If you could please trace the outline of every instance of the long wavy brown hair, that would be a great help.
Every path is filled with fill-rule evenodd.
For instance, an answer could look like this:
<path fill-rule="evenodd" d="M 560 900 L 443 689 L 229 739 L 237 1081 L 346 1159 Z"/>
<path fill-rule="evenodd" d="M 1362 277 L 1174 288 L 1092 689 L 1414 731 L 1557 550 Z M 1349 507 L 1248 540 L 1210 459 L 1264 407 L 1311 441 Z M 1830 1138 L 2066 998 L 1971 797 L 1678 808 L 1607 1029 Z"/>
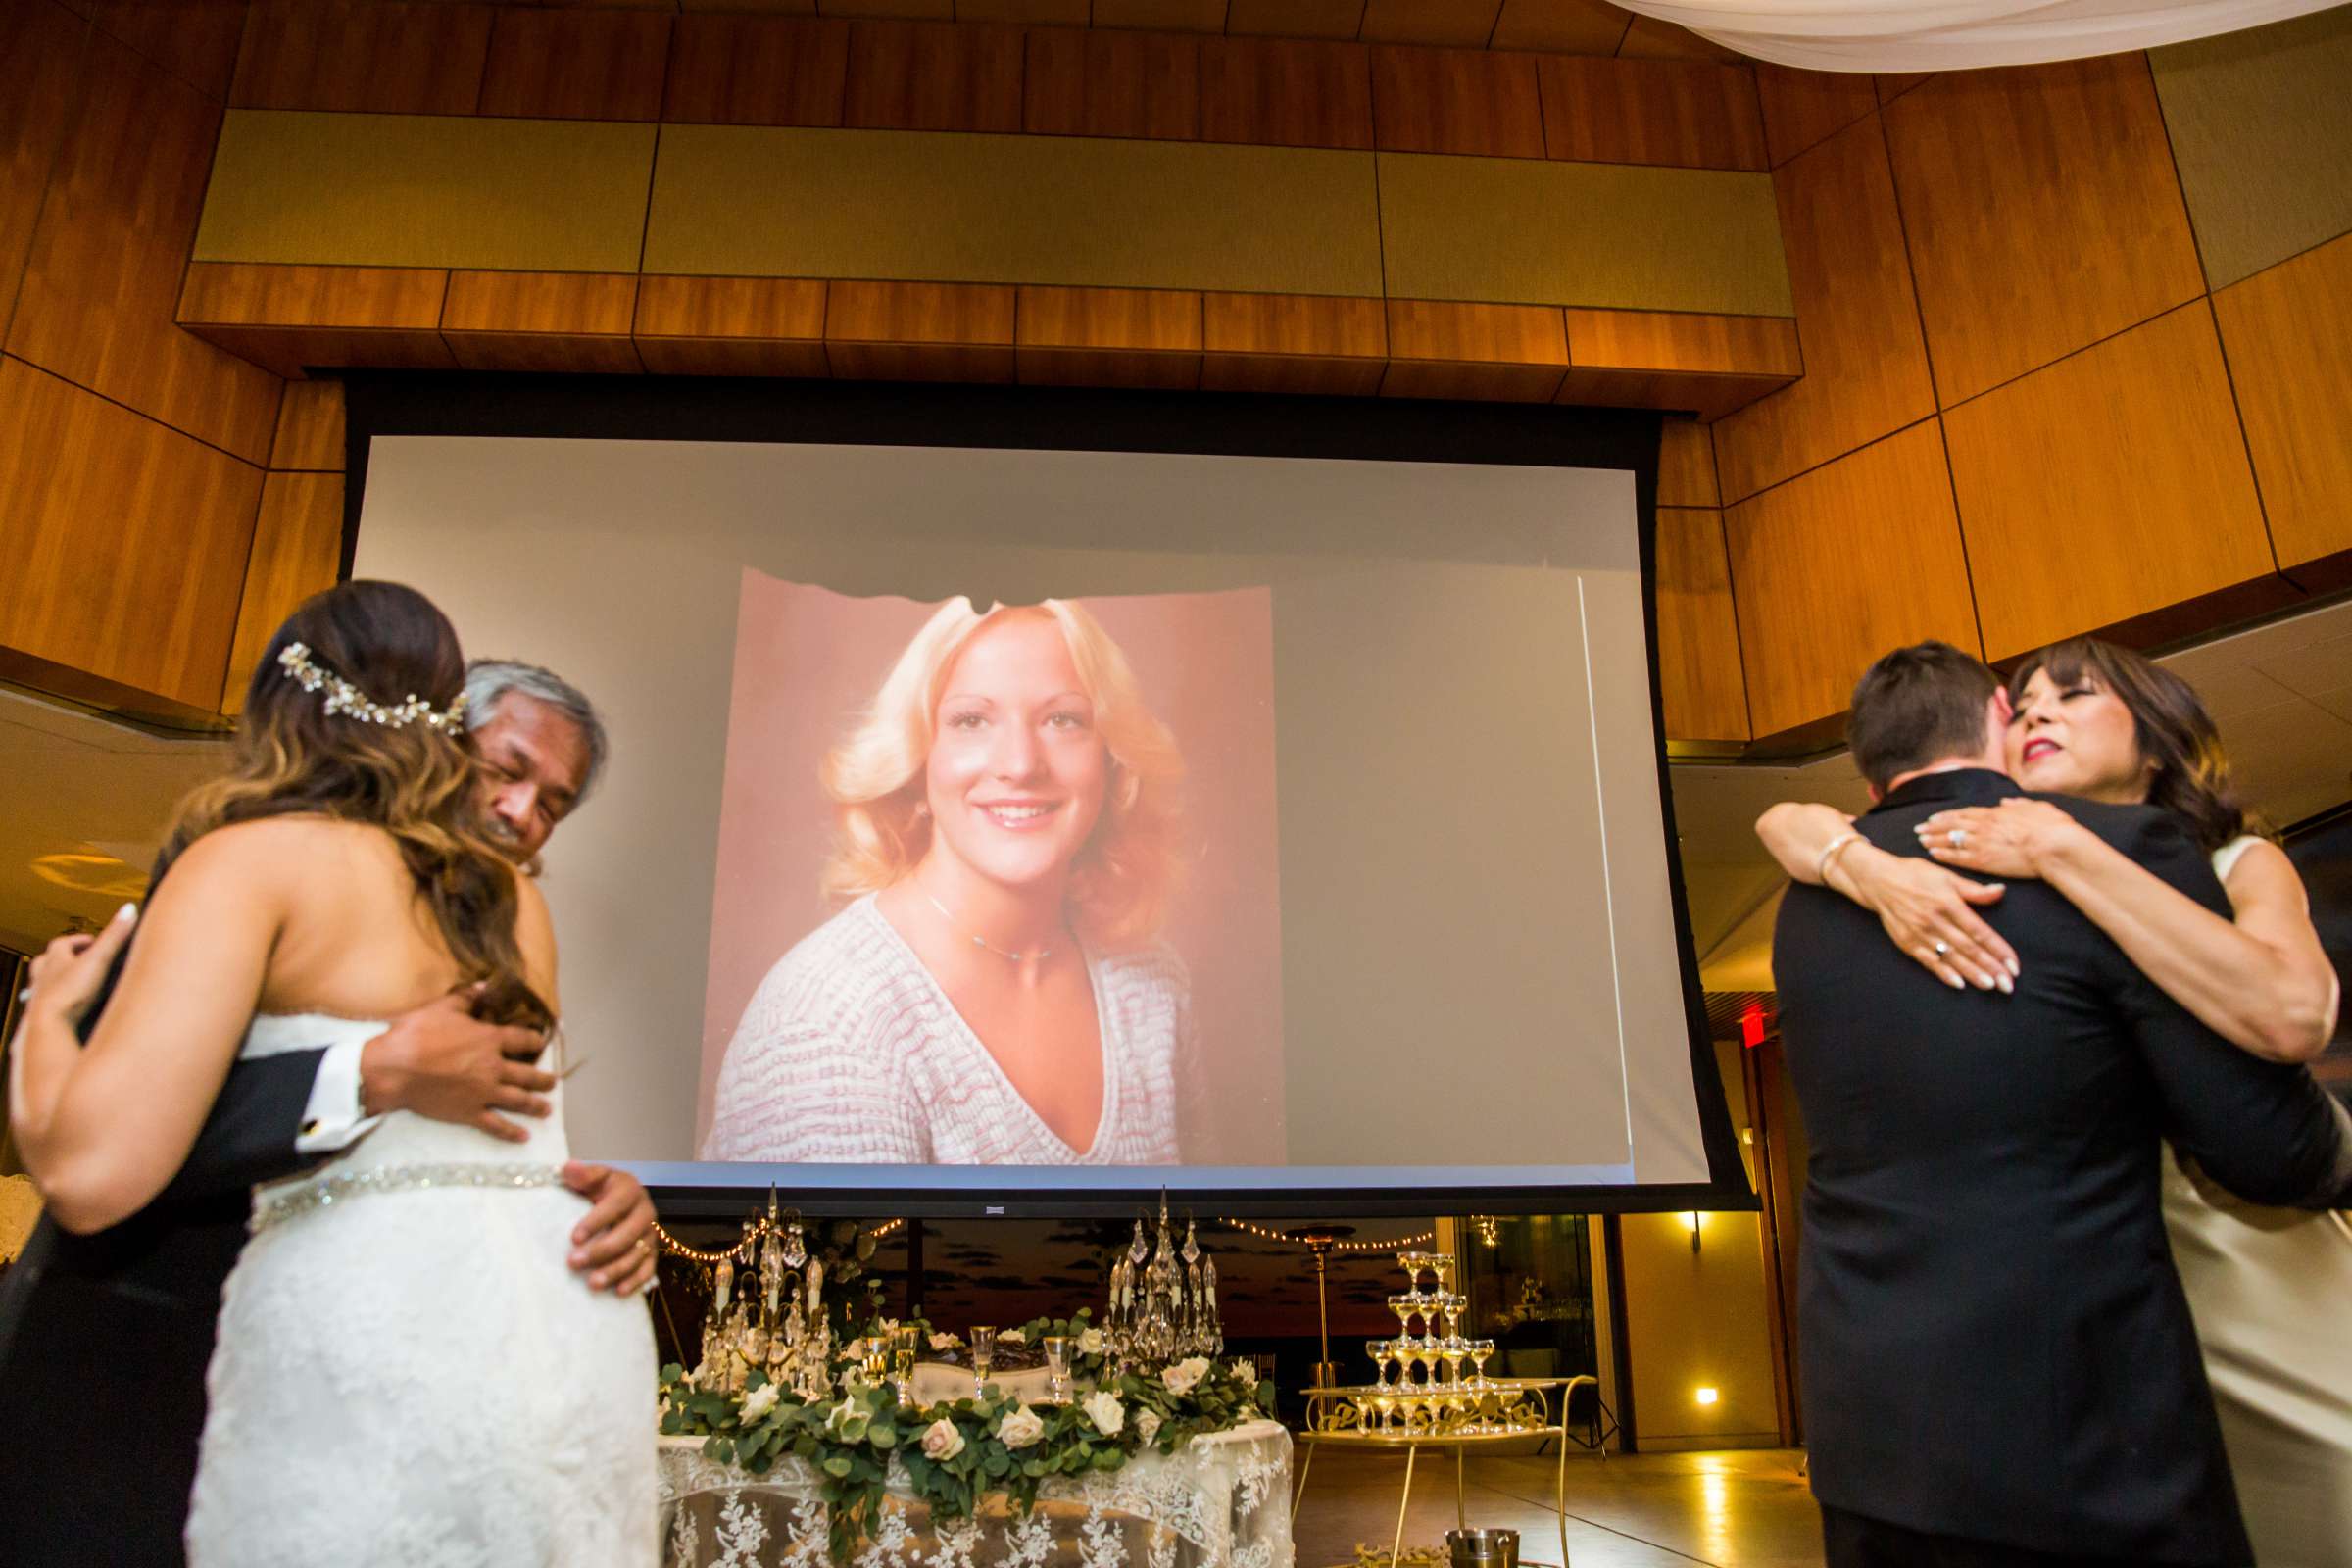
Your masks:
<path fill-rule="evenodd" d="M 482 830 L 474 750 L 464 738 L 420 722 L 393 726 L 327 710 L 327 693 L 307 691 L 278 662 L 282 651 L 298 641 L 327 673 L 344 678 L 387 708 L 414 696 L 443 710 L 463 692 L 466 662 L 455 629 L 425 596 L 396 583 L 359 580 L 319 593 L 297 610 L 273 634 L 250 683 L 227 773 L 197 788 L 182 803 L 157 868 L 158 880 L 185 848 L 207 833 L 234 823 L 301 812 L 373 826 L 388 833 L 465 983 L 489 982 L 476 1013 L 499 1022 L 548 1028 L 553 1014 L 527 983 L 516 934 L 517 873 Z"/>
<path fill-rule="evenodd" d="M 2137 653 L 2094 638 L 2081 637 L 2060 642 L 2028 657 L 2008 680 L 2011 702 L 2021 704 L 2029 678 L 2039 669 L 2061 688 L 2087 681 L 2119 699 L 2133 717 L 2136 747 L 2142 759 L 2154 764 L 2147 801 L 2179 817 L 2207 854 L 2248 832 L 2267 833 L 2265 826 L 2249 814 L 2237 793 L 2217 726 L 2189 683 Z"/>

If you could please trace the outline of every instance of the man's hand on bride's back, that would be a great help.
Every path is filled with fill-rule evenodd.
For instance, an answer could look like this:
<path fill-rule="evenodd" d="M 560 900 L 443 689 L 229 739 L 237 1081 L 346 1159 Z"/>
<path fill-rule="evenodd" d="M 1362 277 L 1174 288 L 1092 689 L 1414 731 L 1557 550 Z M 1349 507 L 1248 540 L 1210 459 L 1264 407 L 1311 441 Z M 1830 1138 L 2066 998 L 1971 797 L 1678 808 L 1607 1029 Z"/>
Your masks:
<path fill-rule="evenodd" d="M 444 1122 L 471 1126 L 510 1142 L 522 1142 L 529 1134 L 512 1116 L 546 1117 L 551 1109 L 546 1094 L 556 1086 L 556 1076 L 533 1065 L 545 1046 L 544 1035 L 528 1028 L 488 1024 L 471 1015 L 479 985 L 462 988 L 394 1019 L 387 1031 L 367 1043 L 361 1057 L 361 1107 L 371 1116 L 402 1109 Z"/>

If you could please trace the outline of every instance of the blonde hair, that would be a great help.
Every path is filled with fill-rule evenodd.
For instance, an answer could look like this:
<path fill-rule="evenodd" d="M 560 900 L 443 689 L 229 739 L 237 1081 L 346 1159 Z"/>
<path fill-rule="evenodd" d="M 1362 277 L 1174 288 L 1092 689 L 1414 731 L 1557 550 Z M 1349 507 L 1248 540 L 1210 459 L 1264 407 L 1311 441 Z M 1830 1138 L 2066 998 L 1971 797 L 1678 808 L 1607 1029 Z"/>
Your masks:
<path fill-rule="evenodd" d="M 1146 944 L 1156 934 L 1180 877 L 1178 788 L 1184 767 L 1174 737 L 1147 706 L 1126 656 L 1090 613 L 1076 602 L 1049 599 L 1030 607 L 996 606 L 983 614 L 961 596 L 943 605 L 910 640 L 847 736 L 829 751 L 820 768 L 821 785 L 837 808 L 838 838 L 822 872 L 822 889 L 833 898 L 850 899 L 888 887 L 909 874 L 930 847 L 932 820 L 922 812 L 924 776 L 945 681 L 957 656 L 984 627 L 1014 618 L 1051 618 L 1062 634 L 1111 764 L 1102 810 L 1088 841 L 1072 863 L 1067 900 L 1071 925 L 1088 944 L 1112 951 Z"/>

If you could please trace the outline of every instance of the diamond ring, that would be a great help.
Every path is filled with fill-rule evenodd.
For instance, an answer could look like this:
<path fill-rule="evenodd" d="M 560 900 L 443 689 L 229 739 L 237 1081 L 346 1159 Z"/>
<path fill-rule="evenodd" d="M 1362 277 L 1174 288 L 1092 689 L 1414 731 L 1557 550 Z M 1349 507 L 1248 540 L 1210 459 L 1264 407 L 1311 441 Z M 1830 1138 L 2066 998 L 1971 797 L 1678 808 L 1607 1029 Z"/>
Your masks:
<path fill-rule="evenodd" d="M 1951 950 L 1948 944 L 1940 939 L 1934 943 L 1934 952 L 1939 956 L 1948 956 Z"/>
<path fill-rule="evenodd" d="M 1965 848 L 1968 838 L 1968 829 L 1956 827 L 1949 830 L 1947 836 L 1950 847 L 1956 849 Z"/>

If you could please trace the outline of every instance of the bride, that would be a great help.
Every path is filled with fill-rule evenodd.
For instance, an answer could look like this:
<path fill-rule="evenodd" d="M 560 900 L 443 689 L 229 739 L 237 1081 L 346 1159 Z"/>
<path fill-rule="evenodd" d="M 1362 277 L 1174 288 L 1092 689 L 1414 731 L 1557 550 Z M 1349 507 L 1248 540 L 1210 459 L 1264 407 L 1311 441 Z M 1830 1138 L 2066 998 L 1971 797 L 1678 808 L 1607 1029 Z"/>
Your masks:
<path fill-rule="evenodd" d="M 655 1555 L 654 1348 L 643 1304 L 596 1294 L 563 1268 L 564 1240 L 585 1206 L 557 1177 L 566 1153 L 559 1105 L 520 1145 L 405 1113 L 392 1114 L 342 1160 L 257 1192 L 249 1242 L 226 1286 L 186 1544 L 192 1564 L 590 1568 L 650 1563 Z M 126 967 L 85 1050 L 74 1033 L 128 918 L 87 947 L 43 957 L 20 1041 L 11 1112 L 28 1164 L 63 1224 L 89 1230 L 134 1214 L 161 1192 L 192 1147 L 232 1059 L 374 1035 L 391 1016 L 468 982 L 486 982 L 481 1011 L 502 1021 L 553 1028 L 557 955 L 542 896 L 478 836 L 473 759 L 462 727 L 463 658 L 453 628 L 426 599 L 400 585 L 356 581 L 313 598 L 277 631 L 250 687 L 230 771 L 184 801 Z M 93 1346 L 94 1376 L 138 1377 Z"/>

